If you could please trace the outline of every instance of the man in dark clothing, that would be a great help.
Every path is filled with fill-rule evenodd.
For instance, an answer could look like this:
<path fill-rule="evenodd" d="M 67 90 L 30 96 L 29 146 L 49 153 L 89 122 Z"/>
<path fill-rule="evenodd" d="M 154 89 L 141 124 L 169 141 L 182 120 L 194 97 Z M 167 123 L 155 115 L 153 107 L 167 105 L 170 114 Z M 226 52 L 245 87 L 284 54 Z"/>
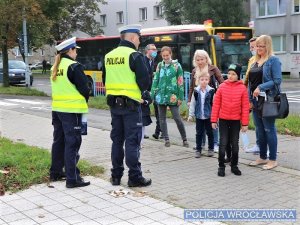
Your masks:
<path fill-rule="evenodd" d="M 148 74 L 143 55 L 136 51 L 140 43 L 140 25 L 127 25 L 119 29 L 121 36 L 121 42 L 117 48 L 106 54 L 103 69 L 103 82 L 106 88 L 107 102 L 110 107 L 112 122 L 111 138 L 113 143 L 112 144 L 111 158 L 112 162 L 111 176 L 111 180 L 112 185 L 120 185 L 121 179 L 123 175 L 124 167 L 123 163 L 125 154 L 125 162 L 129 169 L 128 176 L 129 174 L 128 187 L 141 187 L 151 185 L 151 179 L 147 179 L 142 176 L 141 165 L 139 161 L 140 151 L 140 146 L 142 131 L 142 126 L 141 99 L 142 93 L 148 89 L 150 84 L 149 77 L 144 75 Z M 125 145 L 125 153 L 124 150 L 124 143 Z"/>
<path fill-rule="evenodd" d="M 42 74 L 46 73 L 44 74 L 46 74 L 47 66 L 47 61 L 44 59 L 42 62 L 42 67 L 43 71 L 42 69 Z"/>
<path fill-rule="evenodd" d="M 148 71 L 149 77 L 151 81 L 151 85 L 150 85 L 148 90 L 151 91 L 151 87 L 153 78 L 154 66 L 154 60 L 157 55 L 157 50 L 155 45 L 153 44 L 148 44 L 145 48 L 145 56 L 144 56 L 146 64 Z M 157 105 L 154 100 L 154 102 L 153 103 L 155 111 L 156 123 L 156 128 L 154 133 L 152 136 L 156 139 L 158 139 L 161 131 L 160 129 L 159 118 L 158 109 Z"/>

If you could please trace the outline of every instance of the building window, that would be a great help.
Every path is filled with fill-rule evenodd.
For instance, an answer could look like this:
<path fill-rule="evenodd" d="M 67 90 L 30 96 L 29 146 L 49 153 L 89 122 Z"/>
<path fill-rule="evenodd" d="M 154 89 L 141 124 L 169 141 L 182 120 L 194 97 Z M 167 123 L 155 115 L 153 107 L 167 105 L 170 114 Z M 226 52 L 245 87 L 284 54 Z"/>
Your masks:
<path fill-rule="evenodd" d="M 281 15 L 286 14 L 287 2 L 287 0 L 257 0 L 258 6 L 258 16 L 261 17 L 268 16 Z M 300 0 L 296 0 L 299 1 L 300 1 Z"/>
<path fill-rule="evenodd" d="M 293 39 L 293 51 L 296 52 L 300 52 L 300 34 L 294 34 L 292 39 Z"/>
<path fill-rule="evenodd" d="M 140 17 L 140 21 L 146 21 L 147 19 L 147 8 L 140 8 L 139 11 Z"/>
<path fill-rule="evenodd" d="M 154 13 L 154 19 L 161 18 L 163 17 L 162 8 L 162 6 L 158 5 L 156 6 L 154 6 L 154 11 L 153 9 Z"/>
<path fill-rule="evenodd" d="M 300 5 L 300 0 L 294 0 L 294 4 L 293 11 L 295 13 L 299 13 L 300 11 L 299 7 Z"/>
<path fill-rule="evenodd" d="M 44 49 L 40 49 L 41 53 L 41 56 L 44 56 Z"/>
<path fill-rule="evenodd" d="M 107 22 L 106 21 L 106 15 L 100 15 L 100 26 L 103 26 L 101 27 L 106 26 Z"/>
<path fill-rule="evenodd" d="M 124 16 L 123 11 L 118 12 L 116 13 L 117 15 L 117 23 L 124 23 Z"/>
<path fill-rule="evenodd" d="M 286 51 L 286 36 L 284 35 L 280 35 L 276 36 L 272 36 L 273 48 L 274 52 L 281 52 Z"/>

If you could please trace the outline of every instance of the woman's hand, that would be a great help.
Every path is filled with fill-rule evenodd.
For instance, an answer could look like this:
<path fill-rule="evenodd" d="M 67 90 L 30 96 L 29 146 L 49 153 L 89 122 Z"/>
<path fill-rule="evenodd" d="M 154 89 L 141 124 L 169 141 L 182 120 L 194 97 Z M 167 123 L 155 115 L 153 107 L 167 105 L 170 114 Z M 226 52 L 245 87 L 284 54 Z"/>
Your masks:
<path fill-rule="evenodd" d="M 242 127 L 241 131 L 244 132 L 246 132 L 248 130 L 248 126 L 242 126 Z"/>
<path fill-rule="evenodd" d="M 212 123 L 212 127 L 213 129 L 217 129 L 217 123 Z"/>
<path fill-rule="evenodd" d="M 191 116 L 189 116 L 187 120 L 188 122 L 192 122 L 193 121 L 193 117 Z"/>
<path fill-rule="evenodd" d="M 258 97 L 260 92 L 259 87 L 258 87 L 254 90 L 253 95 L 254 97 Z"/>
<path fill-rule="evenodd" d="M 177 106 L 180 106 L 182 103 L 182 101 L 180 100 L 177 101 Z"/>

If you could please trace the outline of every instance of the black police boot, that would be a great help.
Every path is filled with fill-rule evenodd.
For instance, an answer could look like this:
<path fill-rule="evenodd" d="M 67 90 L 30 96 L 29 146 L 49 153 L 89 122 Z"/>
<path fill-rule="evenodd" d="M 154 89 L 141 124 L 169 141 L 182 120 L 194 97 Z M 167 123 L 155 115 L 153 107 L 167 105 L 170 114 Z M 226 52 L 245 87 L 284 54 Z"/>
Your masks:
<path fill-rule="evenodd" d="M 89 181 L 85 182 L 83 178 L 78 179 L 76 182 L 68 182 L 67 180 L 66 185 L 67 188 L 71 188 L 82 187 L 90 185 L 90 182 Z"/>
<path fill-rule="evenodd" d="M 158 139 L 159 138 L 159 134 L 155 133 L 152 135 L 153 138 Z"/>
<path fill-rule="evenodd" d="M 232 168 L 231 166 L 231 172 L 236 175 L 239 176 L 242 174 L 238 167 L 237 166 L 233 166 Z"/>
<path fill-rule="evenodd" d="M 111 184 L 115 186 L 120 185 L 121 181 L 121 180 L 122 179 L 118 178 L 111 177 L 110 180 Z"/>
<path fill-rule="evenodd" d="M 219 167 L 218 170 L 218 176 L 223 177 L 225 176 L 225 168 L 223 167 Z"/>
<path fill-rule="evenodd" d="M 65 172 L 63 172 L 59 174 L 50 174 L 50 181 L 52 182 L 65 180 L 66 179 L 66 175 Z"/>
<path fill-rule="evenodd" d="M 147 179 L 143 177 L 138 180 L 136 181 L 133 181 L 129 179 L 128 182 L 128 186 L 131 187 L 145 187 L 151 185 L 152 181 L 151 179 Z"/>

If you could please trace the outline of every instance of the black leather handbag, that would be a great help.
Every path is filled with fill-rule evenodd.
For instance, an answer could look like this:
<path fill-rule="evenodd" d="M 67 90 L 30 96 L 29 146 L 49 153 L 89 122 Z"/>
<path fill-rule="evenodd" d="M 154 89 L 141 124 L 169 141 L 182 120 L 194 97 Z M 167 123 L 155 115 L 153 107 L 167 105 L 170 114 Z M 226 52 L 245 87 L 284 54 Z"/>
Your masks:
<path fill-rule="evenodd" d="M 277 118 L 282 119 L 287 117 L 289 113 L 289 105 L 287 97 L 285 93 L 279 93 L 278 95 L 273 98 L 275 99 L 271 101 L 267 99 L 268 100 L 264 101 L 262 111 L 262 117 L 265 118 Z"/>

